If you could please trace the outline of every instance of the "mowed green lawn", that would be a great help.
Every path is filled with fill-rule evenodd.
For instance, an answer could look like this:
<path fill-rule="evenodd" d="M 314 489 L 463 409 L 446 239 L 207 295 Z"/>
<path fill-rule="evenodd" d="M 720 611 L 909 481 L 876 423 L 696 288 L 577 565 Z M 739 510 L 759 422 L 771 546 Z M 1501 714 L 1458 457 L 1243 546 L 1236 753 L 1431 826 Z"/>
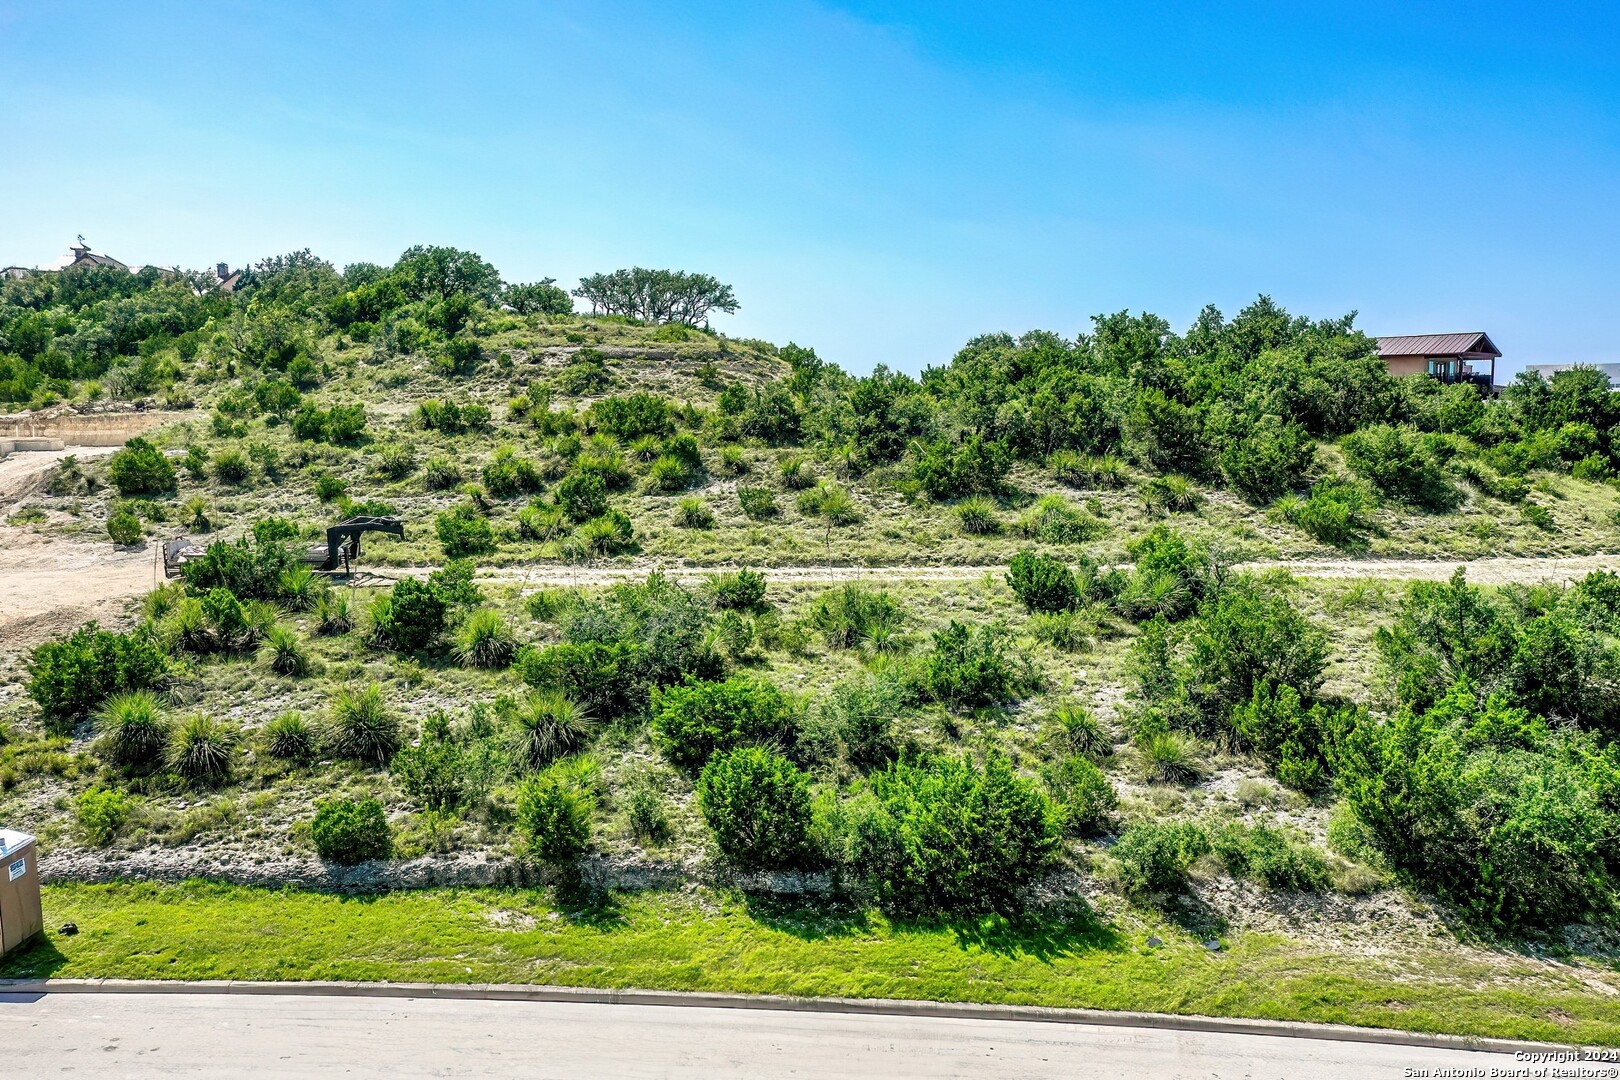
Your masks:
<path fill-rule="evenodd" d="M 1317 1021 L 1589 1044 L 1620 1044 L 1620 980 L 1612 972 L 1553 965 L 1510 954 L 1471 954 L 1403 949 L 1400 956 L 1359 956 L 1274 936 L 1238 935 L 1216 953 L 1170 927 L 1154 928 L 1166 944 L 1148 948 L 1148 929 L 1122 935 L 1083 913 L 1068 920 L 1023 924 L 995 918 L 949 923 L 895 924 L 872 912 L 836 913 L 774 906 L 715 891 L 627 894 L 582 911 L 559 907 L 547 891 L 488 889 L 400 892 L 360 898 L 193 883 L 52 886 L 45 889 L 46 940 L 0 963 L 6 977 L 487 982 L 991 1002 Z M 54 929 L 72 920 L 80 933 L 64 937 Z"/>

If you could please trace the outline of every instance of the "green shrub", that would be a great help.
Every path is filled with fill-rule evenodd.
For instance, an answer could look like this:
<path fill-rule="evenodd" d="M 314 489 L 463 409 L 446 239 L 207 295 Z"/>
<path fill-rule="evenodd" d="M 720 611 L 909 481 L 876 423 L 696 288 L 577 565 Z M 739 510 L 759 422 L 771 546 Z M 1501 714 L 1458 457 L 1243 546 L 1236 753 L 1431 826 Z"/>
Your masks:
<path fill-rule="evenodd" d="M 1360 486 L 1343 480 L 1329 479 L 1313 485 L 1307 498 L 1303 501 L 1291 497 L 1279 500 L 1273 510 L 1276 514 L 1320 541 L 1337 546 L 1348 545 L 1371 526 L 1366 514 L 1371 502 Z"/>
<path fill-rule="evenodd" d="M 1543 506 L 1533 503 L 1525 503 L 1521 509 L 1521 515 L 1526 522 L 1543 531 L 1548 532 L 1556 531 L 1556 525 L 1551 512 Z"/>
<path fill-rule="evenodd" d="M 1286 492 L 1301 486 L 1315 461 L 1315 441 L 1300 423 L 1284 423 L 1278 416 L 1266 415 L 1258 418 L 1238 420 L 1227 434 L 1218 456 L 1218 464 L 1229 486 L 1257 503 L 1270 502 Z"/>
<path fill-rule="evenodd" d="M 867 770 L 884 766 L 896 756 L 893 726 L 908 710 L 912 702 L 912 690 L 893 672 L 858 674 L 838 682 L 817 705 L 804 741 L 818 744 L 819 757 L 837 752 L 856 769 Z"/>
<path fill-rule="evenodd" d="M 169 742 L 170 725 L 156 696 L 148 690 L 133 690 L 108 698 L 96 714 L 97 751 L 112 764 L 134 767 L 150 764 L 161 757 Z"/>
<path fill-rule="evenodd" d="M 736 572 L 729 572 L 711 576 L 708 585 L 715 607 L 725 610 L 755 610 L 763 603 L 767 586 L 765 574 L 749 569 L 743 569 Z"/>
<path fill-rule="evenodd" d="M 1016 532 L 1027 538 L 1055 544 L 1074 544 L 1092 540 L 1107 530 L 1106 524 L 1095 516 L 1072 506 L 1062 496 L 1053 494 L 1040 498 L 1034 507 L 1019 518 L 1015 526 Z"/>
<path fill-rule="evenodd" d="M 1048 613 L 1035 613 L 1028 619 L 1027 628 L 1033 637 L 1061 651 L 1072 653 L 1082 652 L 1087 648 L 1096 629 L 1095 617 L 1088 612 L 1070 610 Z"/>
<path fill-rule="evenodd" d="M 445 554 L 451 558 L 458 558 L 475 555 L 487 554 L 495 550 L 496 543 L 493 531 L 488 520 L 472 505 L 464 503 L 447 511 L 440 512 L 435 518 L 435 531 Z"/>
<path fill-rule="evenodd" d="M 1286 597 L 1271 593 L 1247 579 L 1240 579 L 1203 606 L 1189 637 L 1190 695 L 1212 724 L 1220 721 L 1231 708 L 1250 700 L 1258 684 L 1293 687 L 1307 700 L 1315 694 L 1325 674 L 1329 650 L 1325 630 L 1296 609 Z"/>
<path fill-rule="evenodd" d="M 823 593 L 816 600 L 808 617 L 809 625 L 821 634 L 830 648 L 852 648 L 871 640 L 876 636 L 897 629 L 904 622 L 904 613 L 898 601 L 886 590 L 874 590 L 859 584 L 849 583 Z"/>
<path fill-rule="evenodd" d="M 1048 764 L 1042 772 L 1052 804 L 1066 834 L 1076 836 L 1090 835 L 1102 830 L 1118 802 L 1114 789 L 1100 769 L 1086 757 L 1071 755 Z"/>
<path fill-rule="evenodd" d="M 392 850 L 392 833 L 383 805 L 377 798 L 356 799 L 325 799 L 317 803 L 311 834 L 317 852 L 323 860 L 341 865 L 354 865 L 371 860 L 388 858 Z"/>
<path fill-rule="evenodd" d="M 125 825 L 130 815 L 130 802 L 128 796 L 117 790 L 105 788 L 91 788 L 81 793 L 74 801 L 76 821 L 86 840 L 94 847 L 105 847 L 110 845 Z"/>
<path fill-rule="evenodd" d="M 1280 829 L 1266 824 L 1249 825 L 1232 822 L 1217 830 L 1211 838 L 1212 849 L 1233 876 L 1253 878 L 1272 888 L 1300 891 L 1315 891 L 1326 887 L 1329 879 L 1327 864 L 1319 852 Z"/>
<path fill-rule="evenodd" d="M 401 748 L 390 763 L 390 773 L 402 791 L 424 809 L 436 813 L 452 813 L 474 800 L 482 791 L 482 778 L 468 747 L 452 738 L 447 731 L 431 732 L 425 729 L 419 743 Z"/>
<path fill-rule="evenodd" d="M 143 539 L 143 529 L 139 519 L 130 509 L 117 509 L 107 517 L 106 524 L 107 533 L 114 544 L 121 546 L 133 546 Z"/>
<path fill-rule="evenodd" d="M 689 496 L 679 500 L 675 517 L 676 526 L 688 528 L 709 529 L 715 525 L 715 513 L 701 497 Z"/>
<path fill-rule="evenodd" d="M 635 543 L 633 526 L 628 516 L 620 510 L 610 509 L 600 517 L 588 521 L 578 529 L 575 538 L 579 552 L 588 558 L 616 555 L 631 550 Z"/>
<path fill-rule="evenodd" d="M 1434 449 L 1414 429 L 1393 427 L 1386 424 L 1374 424 L 1352 432 L 1339 441 L 1347 462 L 1355 473 L 1371 483 L 1383 494 L 1422 507 L 1434 510 L 1446 510 L 1456 506 L 1458 495 Z"/>
<path fill-rule="evenodd" d="M 376 467 L 379 474 L 387 479 L 397 481 L 408 477 L 414 469 L 416 464 L 415 448 L 409 443 L 391 442 L 383 445 L 377 452 Z"/>
<path fill-rule="evenodd" d="M 660 395 L 644 392 L 637 392 L 629 395 L 605 397 L 593 403 L 588 412 L 588 422 L 601 431 L 616 438 L 629 440 L 649 436 L 663 436 L 673 432 L 673 422 L 669 400 Z"/>
<path fill-rule="evenodd" d="M 992 499 L 984 496 L 974 496 L 963 500 L 957 505 L 956 511 L 962 531 L 970 535 L 993 535 L 1001 531 L 1002 523 L 996 504 Z"/>
<path fill-rule="evenodd" d="M 507 498 L 521 493 L 538 491 L 542 485 L 540 477 L 532 463 L 518 456 L 511 445 L 503 445 L 496 449 L 491 460 L 482 471 L 483 484 L 489 493 L 498 498 Z"/>
<path fill-rule="evenodd" d="M 779 512 L 773 491 L 767 487 L 739 485 L 737 489 L 739 504 L 746 516 L 753 520 L 762 520 L 776 516 Z"/>
<path fill-rule="evenodd" d="M 300 762 L 312 760 L 317 750 L 316 732 L 301 713 L 290 711 L 278 715 L 266 724 L 263 733 L 263 739 L 266 752 L 273 758 Z"/>
<path fill-rule="evenodd" d="M 169 748 L 168 763 L 173 770 L 188 782 L 201 786 L 215 785 L 229 778 L 235 751 L 239 738 L 237 730 L 225 721 L 202 714 L 195 714 L 186 718 L 174 729 Z"/>
<path fill-rule="evenodd" d="M 792 705 L 772 682 L 739 675 L 723 682 L 690 680 L 684 685 L 659 690 L 652 699 L 651 731 L 655 745 L 677 766 L 695 773 L 715 753 L 749 744 L 772 743 L 788 747 L 794 743 L 797 725 Z"/>
<path fill-rule="evenodd" d="M 1015 773 L 1005 756 L 993 752 L 981 768 L 966 758 L 937 758 L 923 762 L 903 760 L 870 778 L 870 797 L 859 801 L 853 811 L 853 865 L 867 876 L 882 907 L 905 915 L 931 915 L 948 911 L 1010 911 L 1017 907 L 1020 890 L 1040 879 L 1053 865 L 1059 849 L 1059 818 L 1038 786 Z"/>
<path fill-rule="evenodd" d="M 375 765 L 385 765 L 401 745 L 400 721 L 385 705 L 381 687 L 374 682 L 359 688 L 342 687 L 335 692 L 329 704 L 326 743 L 333 755 Z"/>
<path fill-rule="evenodd" d="M 590 824 L 595 802 L 593 796 L 560 763 L 526 780 L 516 790 L 516 814 L 520 832 L 529 851 L 541 861 L 557 866 L 572 865 L 583 855 L 589 842 Z"/>
<path fill-rule="evenodd" d="M 1018 688 L 1012 665 L 1007 653 L 1007 633 L 1001 626 L 985 625 L 973 630 L 963 623 L 953 620 L 946 628 L 934 633 L 934 650 L 924 660 L 924 679 L 929 692 L 942 703 L 954 708 L 969 709 L 1008 702 L 1017 696 Z"/>
<path fill-rule="evenodd" d="M 697 803 L 724 856 L 737 868 L 748 871 L 799 868 L 812 859 L 810 794 L 808 776 L 783 757 L 752 745 L 713 755 L 704 766 L 697 784 Z"/>
<path fill-rule="evenodd" d="M 561 692 L 553 690 L 533 693 L 517 703 L 513 716 L 511 741 L 514 756 L 527 769 L 541 769 L 558 759 L 576 753 L 588 744 L 595 731 L 595 725 L 588 711 Z"/>
<path fill-rule="evenodd" d="M 281 539 L 263 539 L 255 535 L 241 537 L 235 542 L 217 541 L 208 545 L 202 557 L 182 564 L 182 577 L 190 594 L 201 596 L 222 588 L 241 600 L 280 600 L 283 575 L 301 564 L 297 556 Z"/>
<path fill-rule="evenodd" d="M 720 455 L 720 463 L 722 471 L 729 475 L 736 476 L 746 475 L 752 470 L 742 447 L 733 444 L 722 447 Z"/>
<path fill-rule="evenodd" d="M 1210 840 L 1205 830 L 1195 824 L 1154 821 L 1141 821 L 1128 826 L 1110 850 L 1119 867 L 1121 882 L 1129 891 L 1143 893 L 1174 893 L 1184 891 L 1187 884 L 1186 873 L 1193 862 L 1210 851 Z"/>
<path fill-rule="evenodd" d="M 347 493 L 347 483 L 340 478 L 329 473 L 323 473 L 316 478 L 314 489 L 318 499 L 324 503 L 332 502 Z"/>
<path fill-rule="evenodd" d="M 162 494 L 174 490 L 176 483 L 175 471 L 162 451 L 145 438 L 137 436 L 129 440 L 109 461 L 108 478 L 122 496 Z"/>
<path fill-rule="evenodd" d="M 123 634 L 100 630 L 95 623 L 88 623 L 64 640 L 47 642 L 34 649 L 27 664 L 28 677 L 27 688 L 50 726 L 68 725 L 91 712 L 113 694 L 157 688 L 167 679 L 168 662 L 162 650 L 147 633 L 139 631 Z"/>
<path fill-rule="evenodd" d="M 688 487 L 691 481 L 688 468 L 680 459 L 672 455 L 664 454 L 654 461 L 648 471 L 648 479 L 653 490 L 668 493 L 681 491 Z"/>
<path fill-rule="evenodd" d="M 663 798 L 648 785 L 642 784 L 633 788 L 626 802 L 626 815 L 632 833 L 643 846 L 659 847 L 668 842 L 672 835 L 672 830 Z"/>
<path fill-rule="evenodd" d="M 1025 549 L 1018 552 L 1011 561 L 1006 577 L 1015 594 L 1030 612 L 1051 612 L 1067 610 L 1075 606 L 1079 598 L 1079 590 L 1072 572 L 1061 560 Z"/>
<path fill-rule="evenodd" d="M 955 447 L 945 440 L 917 445 L 911 475 L 928 495 L 938 501 L 974 494 L 993 494 L 1000 490 L 1012 463 L 1012 453 L 1004 442 L 985 439 L 982 435 L 974 434 Z"/>

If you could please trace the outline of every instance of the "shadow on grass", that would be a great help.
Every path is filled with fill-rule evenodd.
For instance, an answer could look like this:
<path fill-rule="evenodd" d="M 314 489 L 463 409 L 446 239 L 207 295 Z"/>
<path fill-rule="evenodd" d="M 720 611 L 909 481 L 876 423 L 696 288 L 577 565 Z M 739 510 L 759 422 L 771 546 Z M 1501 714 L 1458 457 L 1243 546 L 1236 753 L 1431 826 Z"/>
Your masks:
<path fill-rule="evenodd" d="M 951 935 L 960 949 L 974 948 L 1008 958 L 1027 957 L 1047 962 L 1092 951 L 1112 951 L 1124 948 L 1124 940 L 1081 899 L 1056 907 L 1044 907 L 1013 915 L 990 914 L 918 919 L 894 918 L 885 927 L 870 909 L 832 902 L 816 905 L 759 895 L 745 895 L 744 901 L 749 917 L 763 926 L 809 941 L 889 933 L 897 935 Z"/>
<path fill-rule="evenodd" d="M 66 965 L 68 958 L 58 947 L 50 934 L 41 932 L 33 942 L 22 949 L 0 960 L 0 978 L 13 979 L 42 979 L 51 977 Z"/>

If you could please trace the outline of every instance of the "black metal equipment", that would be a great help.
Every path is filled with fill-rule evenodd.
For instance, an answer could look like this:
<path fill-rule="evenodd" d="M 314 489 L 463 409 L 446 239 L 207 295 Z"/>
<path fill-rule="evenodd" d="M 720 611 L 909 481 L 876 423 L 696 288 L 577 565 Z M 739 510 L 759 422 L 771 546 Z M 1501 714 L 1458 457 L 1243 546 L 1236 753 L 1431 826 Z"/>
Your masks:
<path fill-rule="evenodd" d="M 351 561 L 358 560 L 361 550 L 361 536 L 367 532 L 381 532 L 404 539 L 403 523 L 397 518 L 358 516 L 328 527 L 324 561 L 320 547 L 312 547 L 305 558 L 323 572 L 334 572 L 341 565 L 345 573 L 349 573 Z"/>

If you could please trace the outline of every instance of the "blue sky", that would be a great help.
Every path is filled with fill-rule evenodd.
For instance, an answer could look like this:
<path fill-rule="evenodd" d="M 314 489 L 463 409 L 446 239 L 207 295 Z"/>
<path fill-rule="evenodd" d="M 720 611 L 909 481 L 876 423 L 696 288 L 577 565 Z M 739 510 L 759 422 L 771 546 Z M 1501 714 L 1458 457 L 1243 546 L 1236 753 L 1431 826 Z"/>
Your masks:
<path fill-rule="evenodd" d="M 335 262 L 390 261 L 411 242 L 446 243 L 479 251 L 513 280 L 579 275 L 634 264 L 708 271 L 735 285 L 743 309 L 715 323 L 730 334 L 804 343 L 853 370 L 943 363 L 973 334 L 1040 327 L 1073 335 L 1097 312 L 1147 308 L 1183 328 L 1206 302 L 1231 314 L 1260 292 L 1313 317 L 1356 310 L 1369 333 L 1489 330 L 1510 361 L 1620 361 L 1614 325 L 1620 290 L 1620 6 L 1591 4 L 744 4 L 84 3 L 0 2 L 0 263 L 53 260 L 77 232 L 124 261 L 201 266 L 309 247 Z"/>

